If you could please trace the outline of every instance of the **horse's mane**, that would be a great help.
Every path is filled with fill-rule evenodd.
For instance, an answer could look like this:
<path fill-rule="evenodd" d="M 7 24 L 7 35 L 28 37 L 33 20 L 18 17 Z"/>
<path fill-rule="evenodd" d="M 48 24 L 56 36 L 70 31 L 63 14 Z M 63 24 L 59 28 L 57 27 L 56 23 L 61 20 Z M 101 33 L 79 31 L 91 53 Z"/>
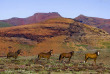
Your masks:
<path fill-rule="evenodd" d="M 49 51 L 45 53 L 43 52 L 40 53 L 43 54 L 47 54 L 47 53 L 51 54 L 51 51 L 54 51 L 52 50 Z"/>
<path fill-rule="evenodd" d="M 53 50 L 51 50 L 47 53 L 50 53 L 50 55 Z"/>
<path fill-rule="evenodd" d="M 15 52 L 19 54 L 20 54 L 21 50 L 21 49 L 17 51 Z"/>

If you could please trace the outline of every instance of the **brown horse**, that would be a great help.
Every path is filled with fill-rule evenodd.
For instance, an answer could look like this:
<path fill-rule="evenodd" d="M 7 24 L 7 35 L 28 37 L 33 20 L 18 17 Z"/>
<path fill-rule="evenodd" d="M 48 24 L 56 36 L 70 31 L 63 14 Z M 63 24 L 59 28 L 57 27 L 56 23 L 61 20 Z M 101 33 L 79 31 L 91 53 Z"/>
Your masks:
<path fill-rule="evenodd" d="M 15 52 L 8 52 L 7 57 L 8 58 L 12 57 L 16 59 L 21 52 L 21 49 L 20 49 Z"/>
<path fill-rule="evenodd" d="M 42 53 L 38 54 L 38 59 L 40 60 L 42 58 L 47 58 L 47 60 L 50 58 L 51 54 L 53 51 L 54 50 L 50 50 L 50 51 L 46 53 L 40 52 Z"/>
<path fill-rule="evenodd" d="M 99 51 L 94 52 L 96 53 L 89 53 L 85 54 L 85 59 L 84 63 L 86 63 L 89 58 L 91 59 L 95 59 L 94 60 L 96 66 L 96 60 L 98 55 L 99 57 Z"/>
<path fill-rule="evenodd" d="M 69 63 L 71 58 L 74 54 L 74 51 L 71 52 L 67 53 L 61 53 L 59 57 L 60 62 L 63 58 L 69 58 Z"/>

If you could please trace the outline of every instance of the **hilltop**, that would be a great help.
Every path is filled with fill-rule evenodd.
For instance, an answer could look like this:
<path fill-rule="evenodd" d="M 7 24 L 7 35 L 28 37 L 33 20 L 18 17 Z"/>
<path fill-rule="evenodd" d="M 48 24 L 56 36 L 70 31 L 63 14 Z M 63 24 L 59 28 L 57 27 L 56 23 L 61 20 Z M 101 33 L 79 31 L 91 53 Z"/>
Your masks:
<path fill-rule="evenodd" d="M 108 32 L 109 34 L 110 32 L 110 19 L 106 19 L 94 17 L 90 17 L 82 15 L 80 15 L 74 19 L 82 23 L 92 26 L 102 29 Z"/>
<path fill-rule="evenodd" d="M 12 26 L 27 25 L 37 23 L 43 22 L 50 19 L 55 18 L 61 18 L 62 17 L 59 13 L 55 12 L 51 12 L 49 13 L 36 13 L 33 15 L 29 17 L 25 18 L 19 18 L 15 17 L 8 19 L 4 20 L 0 20 L 2 23 L 0 23 L 1 24 L 0 27 L 8 27 Z M 102 29 L 109 33 L 110 33 L 110 28 L 109 30 L 110 26 L 110 19 L 106 19 L 94 17 L 90 17 L 82 15 L 77 16 L 79 17 L 74 18 L 74 21 L 81 22 L 81 23 L 89 25 L 95 27 Z M 58 19 L 55 23 L 58 23 L 62 20 L 59 20 L 60 21 L 58 22 L 58 21 Z M 51 22 L 50 20 L 49 22 Z M 66 21 L 65 23 L 67 23 Z M 53 23 L 53 20 L 52 21 Z"/>
<path fill-rule="evenodd" d="M 25 18 L 21 18 L 15 17 L 8 19 L 4 20 L 0 20 L 2 22 L 9 23 L 7 24 L 12 24 L 14 26 L 20 25 L 31 24 L 45 21 L 46 20 L 53 18 L 57 18 L 62 16 L 58 13 L 56 12 L 51 12 L 49 13 L 36 13 L 33 15 L 29 17 Z"/>

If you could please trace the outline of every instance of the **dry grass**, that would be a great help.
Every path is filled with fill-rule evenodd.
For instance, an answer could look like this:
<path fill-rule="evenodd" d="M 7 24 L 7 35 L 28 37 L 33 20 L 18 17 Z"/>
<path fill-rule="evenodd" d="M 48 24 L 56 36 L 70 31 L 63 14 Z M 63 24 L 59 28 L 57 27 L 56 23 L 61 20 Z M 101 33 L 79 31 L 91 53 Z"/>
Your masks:
<path fill-rule="evenodd" d="M 64 24 L 71 23 L 75 22 L 71 19 L 65 18 L 52 18 L 54 19 L 50 19 L 42 23 L 63 23 Z"/>
<path fill-rule="evenodd" d="M 53 49 L 53 53 L 59 53 L 67 51 L 70 51 L 73 50 L 68 47 L 70 46 L 65 46 L 67 45 L 63 42 L 66 37 L 65 35 L 61 35 L 63 36 L 59 36 L 50 38 L 46 38 L 46 40 L 36 45 L 37 46 L 33 49 L 33 53 L 36 52 L 34 53 L 46 52 L 52 49 Z"/>
<path fill-rule="evenodd" d="M 29 56 L 25 57 L 19 56 L 16 61 L 13 58 L 9 59 L 4 58 L 0 58 L 0 72 L 3 73 L 9 74 L 10 73 L 39 73 L 37 74 L 47 73 L 45 74 L 52 73 L 54 74 L 58 73 L 56 74 L 63 73 L 61 74 L 65 73 L 74 74 L 74 73 L 78 74 L 76 73 L 82 74 L 99 73 L 99 74 L 101 73 L 108 74 L 110 73 L 109 68 L 110 70 L 110 61 L 109 63 L 110 57 L 110 50 L 107 49 L 103 50 L 105 49 L 101 50 L 100 49 L 100 54 L 97 59 L 97 64 L 95 67 L 94 62 L 92 59 L 89 59 L 87 64 L 85 64 L 83 63 L 84 59 L 84 54 L 87 53 L 94 53 L 96 50 L 81 51 L 75 52 L 75 54 L 72 58 L 70 62 L 67 62 L 67 59 L 64 59 L 64 62 L 59 62 L 58 57 L 59 59 L 59 54 L 55 54 L 51 56 L 50 60 L 48 62 L 46 59 L 36 60 L 37 56 Z"/>
<path fill-rule="evenodd" d="M 88 33 L 87 31 L 86 33 L 87 29 L 91 29 L 94 30 L 92 31 L 96 30 L 96 32 L 101 31 L 95 28 L 93 28 L 87 25 L 78 23 L 80 25 L 84 25 L 85 28 L 88 28 L 83 30 L 85 30 L 86 34 L 87 33 L 87 35 L 83 37 L 82 38 L 82 42 L 80 43 L 76 41 L 77 42 L 73 42 L 73 40 L 69 39 L 69 42 L 65 42 L 65 39 L 68 38 L 68 34 L 67 36 L 68 30 L 67 31 L 68 27 L 69 29 L 70 23 L 76 22 L 74 20 L 65 18 L 54 18 L 56 19 L 51 19 L 41 23 L 33 24 L 18 26 L 11 27 L 5 28 L 1 28 L 0 31 L 0 35 L 5 35 L 1 37 L 0 38 L 0 47 L 1 53 L 0 55 L 7 55 L 5 54 L 9 51 L 15 51 L 19 49 L 23 49 L 24 53 L 23 55 L 29 55 L 27 56 L 34 55 L 35 55 L 41 52 L 46 52 L 50 50 L 51 49 L 55 50 L 54 51 L 54 53 L 59 53 L 67 51 L 67 52 L 73 50 L 77 51 L 80 50 L 87 50 L 85 46 L 84 48 L 85 45 L 89 45 L 100 48 L 105 48 L 110 46 L 108 44 L 107 46 L 101 43 L 105 41 L 103 39 L 110 38 L 106 36 L 104 37 L 106 38 L 100 39 L 99 38 L 101 37 L 99 36 L 89 36 L 92 35 L 92 33 L 91 32 L 88 36 Z M 10 45 L 13 48 L 9 48 Z M 10 36 L 13 35 L 12 37 Z M 98 41 L 97 38 L 99 39 Z M 82 45 L 84 46 L 79 46 Z M 109 42 L 109 39 L 108 40 Z"/>

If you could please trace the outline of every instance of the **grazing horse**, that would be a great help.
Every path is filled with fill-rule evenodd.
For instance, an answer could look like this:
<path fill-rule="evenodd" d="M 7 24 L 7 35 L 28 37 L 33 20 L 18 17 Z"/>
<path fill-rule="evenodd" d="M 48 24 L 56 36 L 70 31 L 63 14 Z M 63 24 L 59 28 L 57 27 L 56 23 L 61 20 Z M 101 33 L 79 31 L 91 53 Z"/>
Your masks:
<path fill-rule="evenodd" d="M 21 52 L 21 49 L 20 49 L 15 52 L 8 52 L 7 57 L 8 58 L 12 57 L 16 59 Z"/>
<path fill-rule="evenodd" d="M 71 52 L 67 53 L 61 53 L 59 57 L 60 62 L 63 58 L 69 58 L 69 63 L 71 58 L 74 54 L 74 51 Z"/>
<path fill-rule="evenodd" d="M 96 60 L 98 55 L 99 57 L 99 51 L 94 52 L 96 53 L 89 53 L 85 54 L 85 59 L 84 63 L 86 63 L 89 58 L 91 59 L 95 59 L 94 60 L 96 66 Z"/>
<path fill-rule="evenodd" d="M 54 50 L 50 50 L 50 51 L 46 53 L 40 52 L 42 53 L 38 54 L 38 59 L 40 60 L 42 58 L 47 58 L 47 60 L 50 58 L 51 54 L 53 51 Z"/>

